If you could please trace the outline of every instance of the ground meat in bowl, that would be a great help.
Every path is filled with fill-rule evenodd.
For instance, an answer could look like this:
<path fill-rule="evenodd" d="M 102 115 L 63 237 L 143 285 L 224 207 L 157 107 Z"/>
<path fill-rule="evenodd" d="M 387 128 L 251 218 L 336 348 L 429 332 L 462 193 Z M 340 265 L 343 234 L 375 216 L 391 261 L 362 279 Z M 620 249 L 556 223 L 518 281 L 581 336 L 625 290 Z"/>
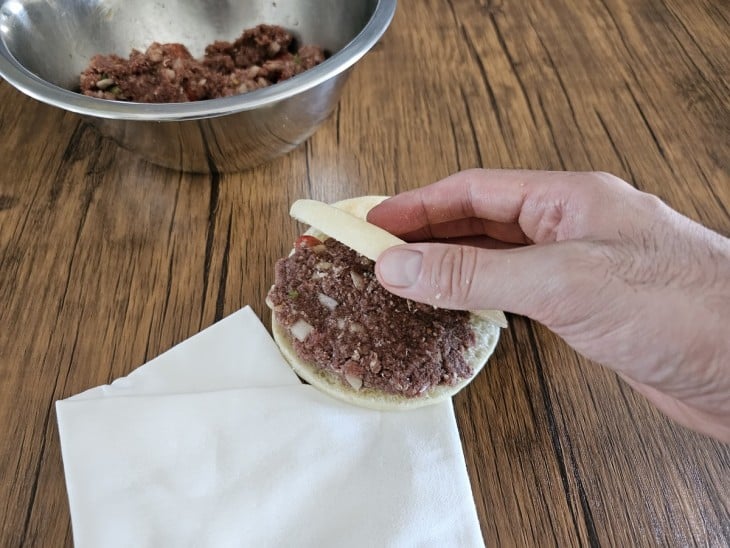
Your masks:
<path fill-rule="evenodd" d="M 324 49 L 316 46 L 306 45 L 299 46 L 289 32 L 279 26 L 260 25 L 246 31 L 233 42 L 217 41 L 207 46 L 203 59 L 195 59 L 184 45 L 152 43 L 144 53 L 134 49 L 128 59 L 113 55 L 95 55 L 80 77 L 80 90 L 84 95 L 105 99 L 151 103 L 170 103 L 194 101 L 230 96 L 265 87 L 290 78 L 315 66 L 325 59 Z"/>
<path fill-rule="evenodd" d="M 293 346 L 299 357 L 336 375 L 355 389 L 367 388 L 414 398 L 431 388 L 441 385 L 452 385 L 474 374 L 465 357 L 465 351 L 476 343 L 468 312 L 438 309 L 398 297 L 386 291 L 375 278 L 373 262 L 333 239 L 320 242 L 306 235 L 296 247 L 293 254 L 277 261 L 275 283 L 268 295 L 268 303 L 273 309 L 276 321 L 291 333 Z"/>

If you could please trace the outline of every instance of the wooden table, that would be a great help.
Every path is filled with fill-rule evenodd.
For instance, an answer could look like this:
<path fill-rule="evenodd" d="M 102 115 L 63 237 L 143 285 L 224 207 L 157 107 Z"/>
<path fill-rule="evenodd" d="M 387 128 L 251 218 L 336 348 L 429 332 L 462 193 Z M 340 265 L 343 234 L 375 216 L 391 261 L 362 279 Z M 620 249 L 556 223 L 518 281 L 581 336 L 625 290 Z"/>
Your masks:
<path fill-rule="evenodd" d="M 0 426 L 0 546 L 70 546 L 70 525 L 53 401 L 117 378 L 247 303 L 269 325 L 264 296 L 272 281 L 274 260 L 288 250 L 298 230 L 286 211 L 295 198 L 308 197 L 330 201 L 361 194 L 397 192 L 428 183 L 461 169 L 478 166 L 610 171 L 663 198 L 676 209 L 725 234 L 730 233 L 730 98 L 728 75 L 730 68 L 730 6 L 721 0 L 402 0 L 390 31 L 353 73 L 337 111 L 309 141 L 285 157 L 247 173 L 211 176 L 175 173 L 143 162 L 105 140 L 79 118 L 26 98 L 6 83 L 0 83 Z M 730 541 L 730 448 L 671 424 L 611 373 L 585 361 L 542 326 L 514 316 L 489 367 L 454 400 L 484 538 L 489 545 L 727 545 Z"/>

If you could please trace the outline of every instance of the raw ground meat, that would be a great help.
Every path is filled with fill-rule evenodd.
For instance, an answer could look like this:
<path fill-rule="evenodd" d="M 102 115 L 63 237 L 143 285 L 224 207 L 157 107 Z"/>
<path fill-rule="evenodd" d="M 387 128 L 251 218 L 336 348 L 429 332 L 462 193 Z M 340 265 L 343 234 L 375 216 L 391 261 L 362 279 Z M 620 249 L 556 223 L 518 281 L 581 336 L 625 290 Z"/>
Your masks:
<path fill-rule="evenodd" d="M 476 343 L 468 312 L 440 309 L 398 297 L 386 291 L 375 278 L 373 262 L 333 239 L 321 243 L 307 236 L 293 254 L 277 261 L 275 285 L 270 291 L 267 299 L 279 324 L 292 333 L 292 344 L 299 357 L 335 374 L 354 388 L 371 388 L 408 397 L 414 397 L 435 386 L 456 384 L 459 380 L 470 377 L 474 372 L 465 359 L 465 350 Z"/>
<path fill-rule="evenodd" d="M 152 43 L 144 53 L 133 49 L 128 59 L 113 55 L 95 55 L 80 77 L 80 90 L 84 95 L 105 99 L 151 103 L 170 103 L 194 101 L 230 96 L 265 87 L 290 78 L 315 66 L 325 59 L 324 50 L 318 46 L 304 45 L 299 47 L 291 34 L 280 26 L 260 25 L 246 31 L 234 42 L 217 41 L 207 46 L 203 59 L 195 59 L 184 45 Z"/>

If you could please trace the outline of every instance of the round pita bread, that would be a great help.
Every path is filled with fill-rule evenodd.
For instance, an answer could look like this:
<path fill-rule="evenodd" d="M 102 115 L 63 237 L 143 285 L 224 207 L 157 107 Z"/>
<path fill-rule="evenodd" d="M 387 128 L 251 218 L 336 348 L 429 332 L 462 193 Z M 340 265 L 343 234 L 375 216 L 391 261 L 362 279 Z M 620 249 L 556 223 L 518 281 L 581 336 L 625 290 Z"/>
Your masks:
<path fill-rule="evenodd" d="M 303 379 L 316 388 L 340 400 L 363 407 L 381 410 L 400 410 L 411 409 L 438 403 L 450 398 L 471 382 L 484 366 L 496 347 L 501 332 L 498 324 L 487 318 L 471 314 L 471 323 L 477 343 L 467 351 L 466 360 L 473 372 L 471 377 L 461 380 L 457 384 L 436 386 L 416 397 L 407 397 L 364 387 L 356 389 L 339 376 L 311 363 L 306 362 L 298 356 L 292 344 L 292 337 L 288 330 L 279 325 L 272 311 L 272 333 L 283 355 L 294 371 Z M 387 197 L 381 196 L 366 196 L 338 202 L 332 205 L 364 219 L 369 210 Z M 305 233 L 323 240 L 329 236 L 312 227 Z"/>

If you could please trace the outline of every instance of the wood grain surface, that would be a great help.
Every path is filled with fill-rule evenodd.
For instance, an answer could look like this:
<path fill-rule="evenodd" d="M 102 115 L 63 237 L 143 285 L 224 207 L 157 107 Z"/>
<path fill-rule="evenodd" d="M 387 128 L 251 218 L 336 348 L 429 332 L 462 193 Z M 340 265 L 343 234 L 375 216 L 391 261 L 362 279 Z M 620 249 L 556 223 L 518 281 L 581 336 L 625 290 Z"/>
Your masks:
<path fill-rule="evenodd" d="M 269 326 L 264 296 L 273 278 L 273 262 L 289 248 L 299 229 L 286 213 L 290 203 L 301 196 L 331 201 L 362 194 L 393 193 L 423 185 L 463 168 L 486 167 L 609 171 L 664 199 L 676 209 L 724 234 L 730 233 L 730 40 L 730 4 L 722 0 L 401 0 L 392 28 L 352 74 L 336 112 L 310 140 L 285 157 L 246 173 L 206 176 L 177 173 L 147 164 L 102 138 L 81 118 L 29 99 L 4 82 L 0 82 L 0 488 L 0 546 L 61 546 L 73 544 L 53 401 L 115 379 L 248 303 Z M 514 316 L 488 368 L 454 400 L 484 538 L 488 545 L 727 546 L 730 542 L 730 448 L 671 424 L 613 374 L 581 358 L 541 325 Z"/>

